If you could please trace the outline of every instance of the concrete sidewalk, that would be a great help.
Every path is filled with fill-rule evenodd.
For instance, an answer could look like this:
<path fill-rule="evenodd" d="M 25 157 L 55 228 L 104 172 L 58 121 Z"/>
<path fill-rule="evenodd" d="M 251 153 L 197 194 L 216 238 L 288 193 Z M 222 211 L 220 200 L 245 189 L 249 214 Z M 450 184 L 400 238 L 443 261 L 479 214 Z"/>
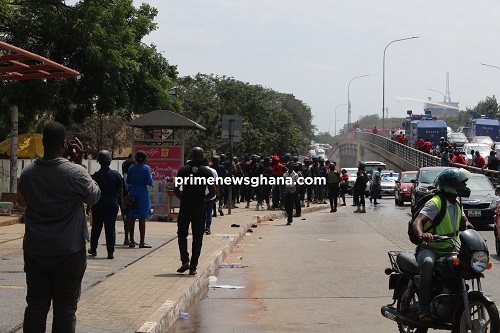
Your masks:
<path fill-rule="evenodd" d="M 103 266 L 109 265 L 113 262 L 132 253 L 144 253 L 137 259 L 130 259 L 128 263 L 91 286 L 83 290 L 77 314 L 77 332 L 82 333 L 126 333 L 167 332 L 178 318 L 180 313 L 196 300 L 208 288 L 208 277 L 214 273 L 232 249 L 254 224 L 272 219 L 278 223 L 284 224 L 285 216 L 284 212 L 238 208 L 232 210 L 232 214 L 214 218 L 212 224 L 212 235 L 204 236 L 202 251 L 196 276 L 176 273 L 177 268 L 181 265 L 176 237 L 177 228 L 176 223 L 147 221 L 146 230 L 146 241 L 155 247 L 150 250 L 134 248 L 118 247 L 115 253 L 115 260 L 95 260 L 105 255 L 104 234 L 100 238 L 97 258 L 88 257 L 88 266 L 96 264 Z M 329 205 L 321 204 L 302 209 L 303 213 L 329 208 Z M 123 241 L 122 224 L 117 220 L 117 245 Z M 240 227 L 230 227 L 237 223 Z M 190 253 L 191 240 L 188 244 Z"/>

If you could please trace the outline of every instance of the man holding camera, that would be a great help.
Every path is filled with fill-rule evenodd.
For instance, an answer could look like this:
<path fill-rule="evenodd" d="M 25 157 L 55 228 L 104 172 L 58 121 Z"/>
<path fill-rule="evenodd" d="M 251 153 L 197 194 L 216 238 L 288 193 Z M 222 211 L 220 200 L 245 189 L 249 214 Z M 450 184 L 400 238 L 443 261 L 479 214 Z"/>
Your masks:
<path fill-rule="evenodd" d="M 83 204 L 92 205 L 99 200 L 101 193 L 98 185 L 94 182 L 85 168 L 81 164 L 83 155 L 82 144 L 77 138 L 68 145 L 66 139 L 66 131 L 63 125 L 57 122 L 50 122 L 45 125 L 43 133 L 44 157 L 38 159 L 24 169 L 19 180 L 19 190 L 26 202 L 25 225 L 25 232 L 23 244 L 24 258 L 24 268 L 27 284 L 27 305 L 24 317 L 23 331 L 32 333 L 45 332 L 48 312 L 52 301 L 53 305 L 53 315 L 52 332 L 75 333 L 77 304 L 80 295 L 82 279 L 86 268 L 86 244 L 89 237 Z"/>

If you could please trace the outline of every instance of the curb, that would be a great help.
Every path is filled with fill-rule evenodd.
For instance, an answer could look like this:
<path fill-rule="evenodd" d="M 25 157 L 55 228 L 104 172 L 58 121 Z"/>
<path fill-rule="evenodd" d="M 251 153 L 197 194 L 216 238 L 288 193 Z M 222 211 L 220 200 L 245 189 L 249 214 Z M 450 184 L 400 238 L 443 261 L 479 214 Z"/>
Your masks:
<path fill-rule="evenodd" d="M 14 214 L 16 215 L 8 216 L 2 216 L 2 220 L 0 220 L 0 227 L 5 226 L 7 226 L 21 223 L 21 215 Z"/>
<path fill-rule="evenodd" d="M 153 314 L 135 333 L 165 333 L 171 328 L 178 319 L 181 311 L 187 308 L 195 302 L 197 298 L 203 290 L 207 290 L 208 286 L 208 278 L 214 274 L 234 247 L 245 235 L 252 224 L 286 217 L 286 212 L 282 211 L 277 213 L 259 216 L 253 216 L 253 221 L 243 225 L 237 235 L 228 243 L 205 269 L 201 273 L 193 284 L 182 295 L 178 300 L 173 300 L 167 299 Z M 301 208 L 302 213 L 310 213 L 329 208 L 329 205 L 322 204 L 314 207 Z"/>

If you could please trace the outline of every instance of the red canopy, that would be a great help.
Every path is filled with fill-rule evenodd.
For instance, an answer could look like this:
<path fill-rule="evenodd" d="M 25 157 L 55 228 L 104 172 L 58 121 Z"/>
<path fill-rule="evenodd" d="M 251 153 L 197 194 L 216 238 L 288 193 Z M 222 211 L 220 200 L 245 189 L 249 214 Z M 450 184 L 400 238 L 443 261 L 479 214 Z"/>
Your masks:
<path fill-rule="evenodd" d="M 38 55 L 25 50 L 0 41 L 0 80 L 22 80 L 77 77 L 80 73 L 55 62 Z M 11 51 L 7 53 L 2 53 L 1 49 L 5 49 Z"/>

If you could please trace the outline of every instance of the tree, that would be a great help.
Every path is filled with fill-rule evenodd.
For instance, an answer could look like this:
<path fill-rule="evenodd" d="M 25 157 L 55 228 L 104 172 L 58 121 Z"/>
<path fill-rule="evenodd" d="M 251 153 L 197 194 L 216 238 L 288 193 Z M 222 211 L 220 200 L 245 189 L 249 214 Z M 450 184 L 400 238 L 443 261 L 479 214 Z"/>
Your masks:
<path fill-rule="evenodd" d="M 241 115 L 243 119 L 242 143 L 235 145 L 235 153 L 238 157 L 247 152 L 260 153 L 265 155 L 290 153 L 297 154 L 305 149 L 313 137 L 312 117 L 310 108 L 290 94 L 283 94 L 267 88 L 238 81 L 230 77 L 198 74 L 193 77 L 184 77 L 179 80 L 178 98 L 183 101 L 184 115 L 208 128 L 206 132 L 193 132 L 188 141 L 189 146 L 200 145 L 208 150 L 215 149 L 219 152 L 227 152 L 230 144 L 220 139 L 222 115 L 228 114 Z"/>
<path fill-rule="evenodd" d="M 491 97 L 487 96 L 485 100 L 483 100 L 479 101 L 477 105 L 472 109 L 468 109 L 467 111 L 472 111 L 479 115 L 485 115 L 490 114 L 491 118 L 499 119 L 499 106 L 497 102 L 495 95 Z"/>
<path fill-rule="evenodd" d="M 0 10 L 0 38 L 15 45 L 36 53 L 81 72 L 81 76 L 75 79 L 40 80 L 28 83 L 15 82 L 2 85 L 2 109 L 12 103 L 18 103 L 25 120 L 29 121 L 35 114 L 52 117 L 66 125 L 74 123 L 80 124 L 95 113 L 102 116 L 114 116 L 119 114 L 129 119 L 132 113 L 139 114 L 158 109 L 168 109 L 179 112 L 182 110 L 181 103 L 168 97 L 168 89 L 172 87 L 177 77 L 176 67 L 169 65 L 167 61 L 156 49 L 155 45 L 146 45 L 140 41 L 157 27 L 154 21 L 158 10 L 145 3 L 138 8 L 134 8 L 132 0 L 83 0 L 72 6 L 65 5 L 61 0 L 23 0 L 21 4 Z"/>

